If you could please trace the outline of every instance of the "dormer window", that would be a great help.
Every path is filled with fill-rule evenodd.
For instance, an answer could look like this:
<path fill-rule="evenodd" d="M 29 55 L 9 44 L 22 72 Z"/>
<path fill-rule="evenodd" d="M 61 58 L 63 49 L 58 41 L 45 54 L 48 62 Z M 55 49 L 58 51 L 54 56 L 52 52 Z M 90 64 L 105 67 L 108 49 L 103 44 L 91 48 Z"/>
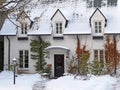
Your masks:
<path fill-rule="evenodd" d="M 21 24 L 21 29 L 20 27 L 19 33 L 18 40 L 28 40 L 27 33 L 28 28 L 28 24 L 23 22 L 19 24 Z"/>
<path fill-rule="evenodd" d="M 98 21 L 96 22 L 95 23 L 95 33 L 102 33 L 102 28 L 101 23 L 102 22 Z"/>
<path fill-rule="evenodd" d="M 104 32 L 107 21 L 106 17 L 105 17 L 101 11 L 97 8 L 91 16 L 89 20 L 90 20 L 90 23 L 92 35 L 93 39 L 98 40 L 103 40 L 104 36 L 103 38 L 104 34 L 105 30 Z"/>
<path fill-rule="evenodd" d="M 62 34 L 62 23 L 61 22 L 57 22 L 56 25 L 56 34 Z"/>
<path fill-rule="evenodd" d="M 58 8 L 57 10 L 53 15 L 51 18 L 51 21 L 53 29 L 53 33 L 52 33 L 54 41 L 55 40 L 63 40 L 64 38 L 64 34 L 63 33 L 65 29 L 66 25 L 67 27 L 67 22 L 68 22 L 64 15 L 62 13 Z"/>
<path fill-rule="evenodd" d="M 22 23 L 21 26 L 21 34 L 27 34 L 27 24 L 26 23 Z"/>

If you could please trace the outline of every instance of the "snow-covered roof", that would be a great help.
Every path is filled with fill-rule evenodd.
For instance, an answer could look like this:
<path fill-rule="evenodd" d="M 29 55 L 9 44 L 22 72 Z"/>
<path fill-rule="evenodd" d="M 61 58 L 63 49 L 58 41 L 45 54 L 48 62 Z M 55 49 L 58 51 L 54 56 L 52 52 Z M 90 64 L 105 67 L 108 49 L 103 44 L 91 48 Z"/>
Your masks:
<path fill-rule="evenodd" d="M 30 29 L 27 34 L 30 35 L 50 35 L 52 32 L 52 27 L 50 25 L 52 24 L 50 22 L 46 20 L 47 21 L 42 21 L 38 23 L 40 24 L 36 23 L 34 24 L 33 28 Z M 47 25 L 47 26 L 46 27 L 46 25 Z"/>
<path fill-rule="evenodd" d="M 88 22 L 87 24 L 82 23 L 85 21 L 82 22 L 78 21 L 73 22 L 75 23 L 71 22 L 72 23 L 74 24 L 70 24 L 70 21 L 67 27 L 64 31 L 64 34 L 70 34 L 68 35 L 73 34 L 91 34 L 91 30 Z"/>
<path fill-rule="evenodd" d="M 17 31 L 16 25 L 14 24 L 16 22 L 14 21 L 10 22 L 12 21 L 9 21 L 11 20 L 6 19 L 0 31 L 0 35 L 16 35 Z M 13 23 L 11 22 L 14 22 L 14 23 Z"/>
<path fill-rule="evenodd" d="M 91 16 L 94 12 L 96 8 L 87 8 L 86 2 L 82 0 L 79 0 L 75 2 L 69 1 L 69 0 L 63 3 L 58 3 L 46 4 L 42 4 L 36 0 L 33 0 L 28 6 L 25 11 L 27 12 L 28 16 L 30 16 L 30 18 L 34 23 L 32 28 L 28 31 L 28 35 L 48 35 L 52 34 L 53 27 L 52 27 L 51 23 L 51 19 L 57 10 L 59 9 L 64 16 L 67 20 L 68 22 L 67 26 L 63 32 L 63 34 L 82 34 L 91 34 L 91 29 L 90 25 L 89 20 Z M 107 21 L 107 25 L 104 32 L 106 34 L 113 34 L 120 33 L 120 18 L 119 20 L 120 12 L 119 14 L 120 6 L 120 0 L 118 0 L 118 5 L 115 7 L 108 7 L 106 6 L 99 8 L 103 15 L 106 17 Z M 8 34 L 12 35 L 14 33 L 15 36 L 16 30 L 15 28 L 13 31 L 13 27 L 10 27 L 8 26 L 12 26 L 9 24 L 6 26 L 5 27 L 6 23 L 3 27 L 4 28 L 6 28 L 9 27 L 9 29 L 11 30 L 6 29 L 2 29 L 0 33 L 2 35 Z M 33 2 L 35 1 L 35 2 L 38 2 L 36 3 Z M 10 23 L 11 22 L 6 22 L 8 23 Z"/>
<path fill-rule="evenodd" d="M 45 48 L 45 51 L 53 49 L 59 49 L 70 50 L 70 49 L 64 46 L 47 46 L 49 47 Z"/>
<path fill-rule="evenodd" d="M 31 8 L 30 17 L 34 22 L 34 18 L 37 17 L 39 17 L 38 21 L 37 30 L 35 29 L 37 28 L 31 29 L 32 30 L 28 31 L 28 35 L 39 35 L 50 34 L 52 33 L 51 20 L 50 20 L 58 8 L 64 16 L 65 16 L 68 21 L 68 25 L 67 26 L 63 32 L 63 34 L 91 34 L 91 28 L 89 22 L 89 20 L 91 16 L 94 12 L 96 8 L 87 8 L 85 2 L 81 0 L 80 0 L 76 2 L 78 3 L 72 2 L 57 3 L 42 5 L 38 4 L 38 6 L 36 5 L 37 6 L 32 9 Z M 118 5 L 115 7 L 101 7 L 100 10 L 106 18 L 107 20 L 107 27 L 105 27 L 105 34 L 109 34 L 120 33 L 120 18 L 119 20 L 120 13 L 118 13 L 120 9 L 120 0 L 118 1 Z M 114 10 L 114 14 L 113 12 Z"/>
<path fill-rule="evenodd" d="M 117 7 L 112 7 L 101 9 L 101 10 L 106 17 L 107 19 L 107 25 L 105 29 L 105 34 L 118 34 L 116 33 L 120 34 L 120 12 L 119 14 L 120 8 L 120 0 L 117 1 L 119 2 Z"/>

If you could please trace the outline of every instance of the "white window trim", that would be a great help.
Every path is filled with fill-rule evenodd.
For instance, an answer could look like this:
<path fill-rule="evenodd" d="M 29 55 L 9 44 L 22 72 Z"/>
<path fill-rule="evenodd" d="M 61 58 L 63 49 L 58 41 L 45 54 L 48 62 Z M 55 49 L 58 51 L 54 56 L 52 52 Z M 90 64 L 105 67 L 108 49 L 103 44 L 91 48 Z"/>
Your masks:
<path fill-rule="evenodd" d="M 59 21 L 58 21 L 54 23 L 54 28 L 55 32 L 54 30 L 54 35 L 55 37 L 60 36 L 58 37 L 63 37 L 63 22 Z M 57 32 L 56 29 L 56 25 L 57 23 L 61 24 L 60 23 L 62 24 L 61 34 L 60 31 L 60 25 L 58 31 L 60 33 L 55 33 Z"/>
<path fill-rule="evenodd" d="M 94 51 L 97 50 L 98 52 L 98 59 L 100 62 L 100 51 L 102 50 L 103 52 L 103 63 L 105 59 L 104 57 L 105 55 L 104 54 L 104 50 L 102 49 L 95 49 L 93 51 L 94 54 L 93 55 L 95 56 L 95 52 Z M 95 57 L 93 58 L 95 59 Z"/>
<path fill-rule="evenodd" d="M 19 68 L 24 70 L 28 70 L 29 66 L 29 50 L 25 50 L 21 49 L 23 50 L 19 50 L 19 59 L 20 57 L 20 51 L 23 51 L 23 64 L 24 66 L 22 67 L 19 66 Z M 25 51 L 28 51 L 28 67 L 25 67 L 25 56 Z"/>
<path fill-rule="evenodd" d="M 26 22 L 21 22 L 20 24 L 21 26 L 19 34 L 18 38 L 19 37 L 27 37 L 28 25 Z M 24 28 L 26 28 L 25 24 L 26 26 L 27 24 L 27 29 Z M 22 34 L 22 30 L 23 28 L 23 33 Z M 23 24 L 23 27 L 22 26 Z M 25 34 L 25 32 L 26 32 L 26 33 Z"/>
<path fill-rule="evenodd" d="M 103 36 L 103 32 L 102 21 L 100 20 L 96 20 L 93 22 L 93 26 L 94 30 L 93 28 L 94 32 L 93 30 L 93 36 Z M 98 31 L 96 34 L 95 23 L 96 21 L 97 23 L 101 22 L 101 31 L 100 33 L 98 28 L 97 32 Z M 100 25 L 96 26 L 99 27 L 99 26 Z"/>
<path fill-rule="evenodd" d="M 28 34 L 27 33 L 28 27 L 27 23 L 21 23 L 21 34 Z M 22 32 L 23 30 L 23 33 Z"/>

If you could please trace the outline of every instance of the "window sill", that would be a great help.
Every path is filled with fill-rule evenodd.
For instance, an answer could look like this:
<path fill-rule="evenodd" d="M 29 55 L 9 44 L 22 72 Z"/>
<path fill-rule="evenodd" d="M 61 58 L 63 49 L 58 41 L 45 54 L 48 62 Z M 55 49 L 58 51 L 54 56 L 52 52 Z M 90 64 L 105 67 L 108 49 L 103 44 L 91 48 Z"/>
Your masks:
<path fill-rule="evenodd" d="M 18 40 L 28 40 L 28 37 L 18 37 Z"/>
<path fill-rule="evenodd" d="M 54 34 L 54 37 L 63 37 L 63 34 Z"/>
<path fill-rule="evenodd" d="M 105 38 L 102 36 L 93 36 L 93 40 L 103 40 Z"/>
<path fill-rule="evenodd" d="M 29 68 L 18 68 L 18 73 L 29 73 Z"/>
<path fill-rule="evenodd" d="M 63 34 L 55 34 L 53 37 L 54 40 L 63 40 L 64 39 Z"/>
<path fill-rule="evenodd" d="M 18 70 L 29 70 L 29 68 L 20 68 L 19 66 Z"/>

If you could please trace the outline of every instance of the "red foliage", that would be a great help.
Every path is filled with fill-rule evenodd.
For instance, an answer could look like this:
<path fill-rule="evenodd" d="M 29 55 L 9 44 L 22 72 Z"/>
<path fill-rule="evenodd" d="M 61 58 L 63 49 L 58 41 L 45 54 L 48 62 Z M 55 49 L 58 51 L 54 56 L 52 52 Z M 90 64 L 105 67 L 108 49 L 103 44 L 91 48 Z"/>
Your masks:
<path fill-rule="evenodd" d="M 117 49 L 117 41 L 115 35 L 111 41 L 109 36 L 106 37 L 105 51 L 105 59 L 106 63 L 108 63 L 112 65 L 112 67 L 115 67 L 116 63 L 117 65 L 120 59 L 120 54 Z"/>
<path fill-rule="evenodd" d="M 89 50 L 86 50 L 86 44 L 82 45 L 84 46 L 82 48 L 81 45 L 79 44 L 81 44 L 79 39 L 77 35 L 77 43 L 76 52 L 77 58 L 79 58 L 83 55 L 81 54 L 86 54 L 90 56 Z"/>
<path fill-rule="evenodd" d="M 80 56 L 80 51 L 81 53 L 80 46 L 80 41 L 77 35 L 77 41 L 76 54 L 78 59 Z"/>

